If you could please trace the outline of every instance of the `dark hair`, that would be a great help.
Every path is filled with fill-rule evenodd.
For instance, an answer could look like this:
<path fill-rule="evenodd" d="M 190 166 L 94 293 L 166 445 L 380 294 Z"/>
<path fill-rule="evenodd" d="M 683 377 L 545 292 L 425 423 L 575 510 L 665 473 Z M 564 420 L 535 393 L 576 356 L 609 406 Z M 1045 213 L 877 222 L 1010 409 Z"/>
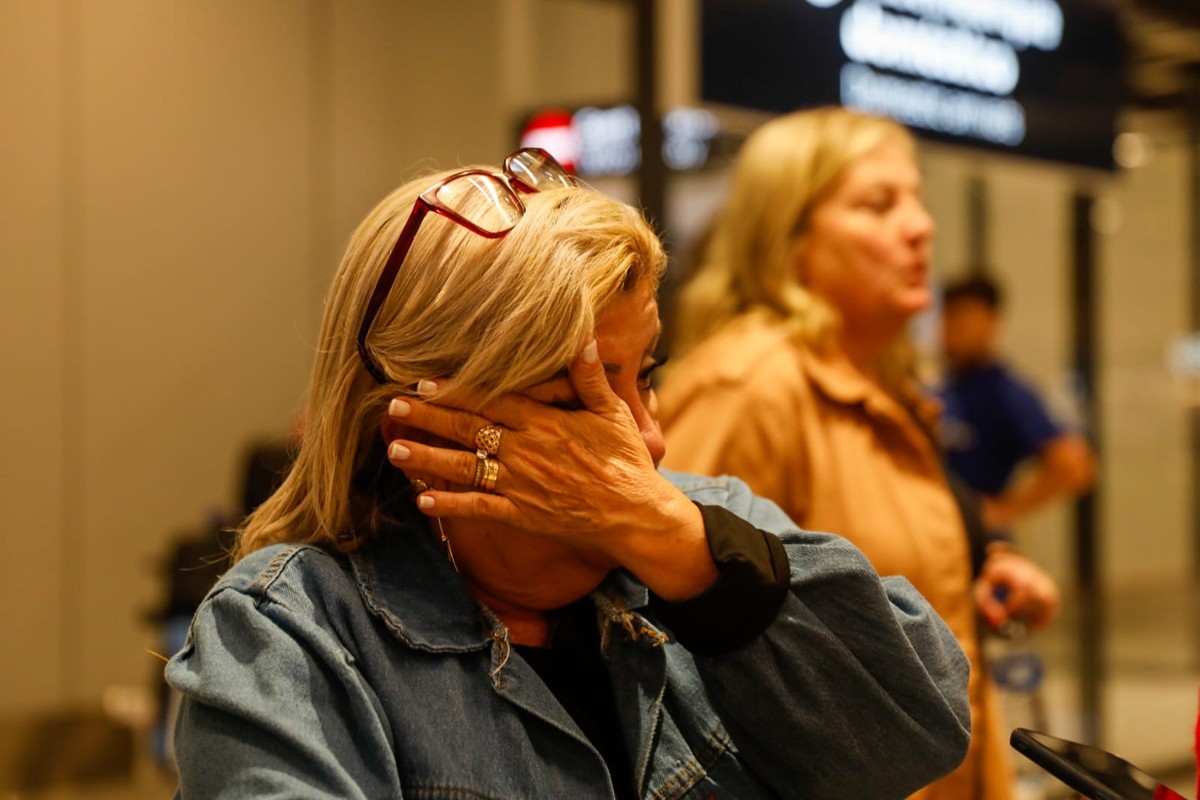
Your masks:
<path fill-rule="evenodd" d="M 973 299 L 982 302 L 990 309 L 994 311 L 999 310 L 1003 304 L 1003 292 L 995 281 L 986 275 L 977 273 L 953 280 L 946 284 L 942 292 L 943 305 L 947 306 L 954 301 L 966 299 Z"/>

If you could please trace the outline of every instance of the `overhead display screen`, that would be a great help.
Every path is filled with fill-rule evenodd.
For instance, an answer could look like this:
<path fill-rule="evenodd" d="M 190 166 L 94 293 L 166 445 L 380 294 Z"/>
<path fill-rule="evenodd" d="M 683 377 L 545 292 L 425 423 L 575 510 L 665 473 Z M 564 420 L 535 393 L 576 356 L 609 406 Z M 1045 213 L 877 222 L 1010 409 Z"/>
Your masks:
<path fill-rule="evenodd" d="M 701 88 L 703 100 L 779 113 L 817 105 L 838 104 L 899 120 L 923 137 L 1080 166 L 1112 169 L 1116 114 L 1123 97 L 1123 45 L 1113 0 L 701 0 Z"/>

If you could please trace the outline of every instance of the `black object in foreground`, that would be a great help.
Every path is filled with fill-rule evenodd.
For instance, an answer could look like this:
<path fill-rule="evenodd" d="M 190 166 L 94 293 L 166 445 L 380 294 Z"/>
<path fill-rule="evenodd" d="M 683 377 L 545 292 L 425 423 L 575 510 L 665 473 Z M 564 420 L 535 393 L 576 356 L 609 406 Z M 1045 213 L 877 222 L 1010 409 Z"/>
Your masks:
<path fill-rule="evenodd" d="M 1109 752 L 1094 746 L 1070 741 L 1041 732 L 1016 727 L 1011 734 L 1010 743 L 1018 751 L 1084 797 L 1093 800 L 1187 800 L 1185 798 L 1129 762 Z"/>

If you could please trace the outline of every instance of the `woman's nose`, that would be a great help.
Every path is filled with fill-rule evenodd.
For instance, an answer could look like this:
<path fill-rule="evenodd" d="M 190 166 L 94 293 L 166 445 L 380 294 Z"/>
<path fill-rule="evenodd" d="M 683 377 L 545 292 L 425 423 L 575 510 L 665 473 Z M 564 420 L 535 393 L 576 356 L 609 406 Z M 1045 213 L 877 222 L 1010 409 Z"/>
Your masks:
<path fill-rule="evenodd" d="M 906 231 L 911 239 L 922 241 L 931 240 L 936 230 L 936 224 L 928 210 L 922 202 L 915 200 L 910 211 Z"/>
<path fill-rule="evenodd" d="M 661 428 L 656 421 L 653 421 L 649 428 L 641 425 L 641 430 L 642 436 L 654 464 L 657 467 L 665 455 L 666 449 L 665 440 Z"/>
<path fill-rule="evenodd" d="M 666 449 L 665 439 L 657 418 L 657 410 L 656 397 L 651 392 L 648 406 L 640 402 L 629 404 L 644 442 L 655 466 L 659 464 L 665 455 Z"/>

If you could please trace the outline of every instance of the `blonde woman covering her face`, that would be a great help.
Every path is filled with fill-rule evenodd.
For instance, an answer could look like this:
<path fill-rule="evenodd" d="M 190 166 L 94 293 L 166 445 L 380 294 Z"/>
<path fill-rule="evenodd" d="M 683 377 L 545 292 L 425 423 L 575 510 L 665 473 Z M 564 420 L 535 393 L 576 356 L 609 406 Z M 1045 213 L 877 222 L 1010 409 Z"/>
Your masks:
<path fill-rule="evenodd" d="M 1054 614 L 1059 599 L 1053 582 L 1030 561 L 1010 551 L 990 553 L 974 582 L 964 524 L 945 479 L 929 412 L 909 375 L 905 331 L 909 320 L 932 301 L 928 277 L 934 225 L 923 203 L 913 139 L 900 125 L 842 109 L 826 108 L 795 113 L 767 123 L 747 140 L 737 162 L 729 203 L 715 225 L 707 255 L 679 299 L 677 360 L 660 393 L 661 415 L 668 445 L 665 466 L 706 474 L 738 476 L 806 528 L 836 532 L 857 544 L 882 575 L 906 575 L 946 621 L 971 660 L 972 749 L 957 772 L 919 794 L 923 798 L 1007 798 L 1012 791 L 1007 749 L 978 650 L 977 612 L 997 626 L 1011 614 L 1036 627 Z M 999 585 L 1008 590 L 1007 605 L 995 600 Z"/>
<path fill-rule="evenodd" d="M 415 180 L 388 196 L 355 231 L 329 293 L 296 462 L 283 485 L 243 523 L 233 566 L 197 612 L 187 644 L 166 669 L 168 681 L 183 695 L 175 744 L 182 797 L 824 797 L 899 797 L 958 765 L 969 737 L 965 658 L 948 629 L 904 579 L 881 581 L 860 552 L 840 538 L 798 530 L 772 503 L 753 496 L 742 483 L 658 471 L 664 449 L 650 377 L 659 330 L 655 293 L 665 260 L 659 241 L 637 211 L 581 187 L 541 150 L 510 155 L 502 169 L 479 167 Z"/>

